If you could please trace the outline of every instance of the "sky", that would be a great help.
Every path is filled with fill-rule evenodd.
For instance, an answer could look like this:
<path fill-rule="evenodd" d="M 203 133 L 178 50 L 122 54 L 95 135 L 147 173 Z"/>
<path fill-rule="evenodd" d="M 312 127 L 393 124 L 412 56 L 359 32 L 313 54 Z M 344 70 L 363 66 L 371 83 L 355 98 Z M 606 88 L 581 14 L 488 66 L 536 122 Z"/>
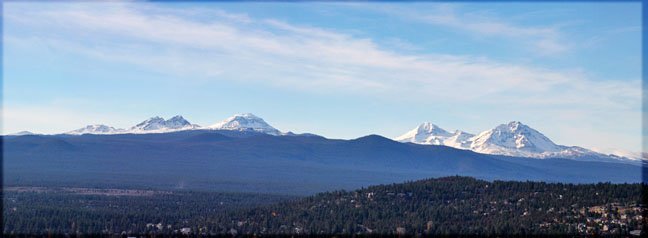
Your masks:
<path fill-rule="evenodd" d="M 237 113 L 249 112 L 261 117 L 279 130 L 315 133 L 326 137 L 348 139 L 376 133 L 393 139 L 427 120 L 451 132 L 456 129 L 477 133 L 511 121 L 520 121 L 538 130 L 559 144 L 581 146 L 604 152 L 641 150 L 641 3 L 420 3 L 256 2 L 234 3 L 64 2 L 5 2 L 3 12 L 3 76 L 2 129 L 4 134 L 26 130 L 38 133 L 60 133 L 92 124 L 105 124 L 120 128 L 128 128 L 150 117 L 182 115 L 191 122 L 204 126 L 213 124 Z"/>

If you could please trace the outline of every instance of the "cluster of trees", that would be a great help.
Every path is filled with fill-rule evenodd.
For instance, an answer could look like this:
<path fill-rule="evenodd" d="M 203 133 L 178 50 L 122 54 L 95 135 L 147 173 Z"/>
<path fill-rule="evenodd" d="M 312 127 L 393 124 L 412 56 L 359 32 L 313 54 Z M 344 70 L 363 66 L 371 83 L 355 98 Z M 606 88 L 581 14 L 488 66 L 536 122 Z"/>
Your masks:
<path fill-rule="evenodd" d="M 183 192 L 145 197 L 84 196 L 71 194 L 31 193 L 5 193 L 4 233 L 28 233 L 32 234 L 55 233 L 151 233 L 168 234 L 186 232 L 196 234 L 426 234 L 584 234 L 582 226 L 597 226 L 587 219 L 599 219 L 606 215 L 590 212 L 588 208 L 596 206 L 612 206 L 632 208 L 640 207 L 642 184 L 571 184 L 532 182 L 488 182 L 465 177 L 446 177 L 398 184 L 374 186 L 354 191 L 335 191 L 297 199 L 290 197 L 260 195 Z M 620 219 L 618 214 L 611 214 L 608 220 L 616 219 L 623 223 L 605 228 L 626 235 L 632 230 L 641 229 L 640 210 L 626 209 L 625 219 Z"/>
<path fill-rule="evenodd" d="M 637 206 L 641 198 L 641 185 L 624 184 L 618 185 L 606 183 L 583 185 L 535 182 L 489 182 L 463 177 L 449 177 L 443 178 L 383 186 L 376 186 L 351 192 L 340 191 L 327 193 L 293 202 L 272 205 L 264 209 L 251 209 L 221 216 L 214 216 L 207 222 L 213 224 L 226 224 L 231 221 L 238 221 L 237 232 L 249 233 L 292 234 L 296 233 L 321 234 L 347 234 L 366 233 L 389 234 L 403 233 L 412 234 L 578 234 L 578 223 L 587 223 L 587 217 L 597 218 L 603 214 L 580 213 L 582 209 L 600 205 L 618 204 L 629 207 Z M 626 234 L 631 230 L 640 228 L 641 220 L 630 220 L 620 233 Z M 627 217 L 635 217 L 639 212 L 634 210 Z"/>
<path fill-rule="evenodd" d="M 3 191 L 3 234 L 120 234 L 124 231 L 129 234 L 153 232 L 158 233 L 169 233 L 184 227 L 196 227 L 198 221 L 213 214 L 219 214 L 226 211 L 246 209 L 296 198 L 292 196 L 239 193 L 227 193 L 184 191 L 163 192 L 147 196 L 85 195 L 57 190 L 34 192 L 21 192 Z M 163 229 L 157 229 L 157 224 L 162 224 Z"/>

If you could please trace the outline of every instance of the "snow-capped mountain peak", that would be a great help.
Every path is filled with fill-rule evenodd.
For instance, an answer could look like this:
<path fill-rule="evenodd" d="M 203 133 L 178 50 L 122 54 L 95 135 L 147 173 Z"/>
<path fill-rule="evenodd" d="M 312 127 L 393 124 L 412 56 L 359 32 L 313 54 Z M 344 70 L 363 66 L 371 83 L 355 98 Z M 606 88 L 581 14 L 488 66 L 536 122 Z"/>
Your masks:
<path fill-rule="evenodd" d="M 502 124 L 493 129 L 481 133 L 471 139 L 472 143 L 470 148 L 476 152 L 489 153 L 497 152 L 498 154 L 515 155 L 524 155 L 517 152 L 528 153 L 533 153 L 556 152 L 563 150 L 564 148 L 555 144 L 548 138 L 536 130 L 518 121 L 513 121 L 506 124 Z"/>
<path fill-rule="evenodd" d="M 620 161 L 627 162 L 639 160 L 633 157 L 612 155 L 599 153 L 581 147 L 557 145 L 547 137 L 538 131 L 518 121 L 512 121 L 475 135 L 458 130 L 451 134 L 430 123 L 425 123 L 395 139 L 401 142 L 411 142 L 421 144 L 443 145 L 461 149 L 468 149 L 479 153 L 490 154 L 505 155 L 519 157 L 542 158 L 562 158 L 593 161 Z"/>
<path fill-rule="evenodd" d="M 128 132 L 131 133 L 137 133 L 160 132 L 164 132 L 182 130 L 186 130 L 199 128 L 199 125 L 192 124 L 181 116 L 178 115 L 166 120 L 163 118 L 158 116 L 152 117 L 130 128 Z"/>
<path fill-rule="evenodd" d="M 224 130 L 253 131 L 274 135 L 283 135 L 280 131 L 272 127 L 261 118 L 249 113 L 237 114 L 209 127 L 203 128 L 196 124 L 192 124 L 182 116 L 177 115 L 166 120 L 159 116 L 152 117 L 137 124 L 126 130 L 122 129 L 118 129 L 104 125 L 89 125 L 83 128 L 64 133 L 73 135 L 90 134 L 137 134 L 158 133 L 173 132 L 187 130 L 203 129 Z"/>
<path fill-rule="evenodd" d="M 155 130 L 160 129 L 162 128 L 165 121 L 162 117 L 156 116 L 148 119 L 130 128 L 132 129 L 129 130 Z"/>
<path fill-rule="evenodd" d="M 425 144 L 444 145 L 446 140 L 455 134 L 449 132 L 434 124 L 430 122 L 424 122 L 415 128 L 394 139 L 397 141 L 404 142 L 410 142 L 414 143 Z"/>
<path fill-rule="evenodd" d="M 85 127 L 70 131 L 65 133 L 66 134 L 76 135 L 89 134 L 111 134 L 120 133 L 124 132 L 124 130 L 101 124 L 95 124 L 93 125 L 88 125 Z"/>
<path fill-rule="evenodd" d="M 268 124 L 262 118 L 258 117 L 253 114 L 249 113 L 243 113 L 234 115 L 220 122 L 215 124 L 208 127 L 209 129 L 220 130 L 229 130 L 250 131 L 254 131 L 272 135 L 280 135 L 281 132 Z"/>
<path fill-rule="evenodd" d="M 177 129 L 185 127 L 192 125 L 191 123 L 181 116 L 179 115 L 177 115 L 165 121 L 166 128 Z"/>
<path fill-rule="evenodd" d="M 447 136 L 451 134 L 447 131 L 434 124 L 429 122 L 426 122 L 421 124 L 416 128 L 418 133 L 427 133 L 435 135 L 443 136 Z"/>
<path fill-rule="evenodd" d="M 505 124 L 499 125 L 502 126 L 506 125 L 506 127 L 508 127 L 510 131 L 516 131 L 520 128 L 529 128 L 529 127 L 525 125 L 518 121 L 512 121 L 507 124 Z"/>

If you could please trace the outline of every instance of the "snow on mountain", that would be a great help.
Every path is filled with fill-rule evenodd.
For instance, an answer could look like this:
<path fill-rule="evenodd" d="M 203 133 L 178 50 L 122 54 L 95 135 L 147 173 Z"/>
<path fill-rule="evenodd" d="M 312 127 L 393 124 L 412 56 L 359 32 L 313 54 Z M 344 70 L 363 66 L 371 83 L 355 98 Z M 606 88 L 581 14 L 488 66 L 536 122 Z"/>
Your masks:
<path fill-rule="evenodd" d="M 471 139 L 470 149 L 476 152 L 488 154 L 496 154 L 514 156 L 537 158 L 563 158 L 590 161 L 614 161 L 631 162 L 637 160 L 633 158 L 611 154 L 603 154 L 584 148 L 576 146 L 571 146 L 557 145 L 541 133 L 534 129 L 517 121 L 514 121 L 507 124 L 503 124 L 493 129 L 481 133 Z"/>
<path fill-rule="evenodd" d="M 272 135 L 281 135 L 282 133 L 278 130 L 271 126 L 267 123 L 261 118 L 254 115 L 250 113 L 245 113 L 241 114 L 237 114 L 226 119 L 220 122 L 215 124 L 208 127 L 209 129 L 218 130 L 227 130 L 250 131 L 254 131 Z"/>
<path fill-rule="evenodd" d="M 262 119 L 250 113 L 244 113 L 235 115 L 211 126 L 204 128 L 191 123 L 181 116 L 177 115 L 167 120 L 158 116 L 152 117 L 126 130 L 103 125 L 91 125 L 75 130 L 64 133 L 72 135 L 91 134 L 136 134 L 159 133 L 171 132 L 187 130 L 207 129 L 218 130 L 254 131 L 274 135 L 283 135 L 280 131 L 271 126 Z"/>
<path fill-rule="evenodd" d="M 394 139 L 397 141 L 404 142 L 410 142 L 414 143 L 427 144 L 441 145 L 444 139 L 451 136 L 451 134 L 445 130 L 441 128 L 436 125 L 429 122 L 424 122 L 415 128 L 400 136 Z"/>
<path fill-rule="evenodd" d="M 469 148 L 476 152 L 490 154 L 498 154 L 515 156 L 538 157 L 534 155 L 547 152 L 549 153 L 562 151 L 564 148 L 555 144 L 548 138 L 541 133 L 517 121 L 514 121 L 507 124 L 500 125 L 493 129 L 485 131 L 470 139 L 472 142 Z"/>
<path fill-rule="evenodd" d="M 603 154 L 610 154 L 629 158 L 635 160 L 647 159 L 648 161 L 648 155 L 647 157 L 645 153 L 639 152 L 626 150 L 611 148 L 590 148 L 592 151 Z"/>
<path fill-rule="evenodd" d="M 120 129 L 105 125 L 97 124 L 88 126 L 75 130 L 64 133 L 65 134 L 73 135 L 92 134 L 126 134 L 131 133 L 135 134 L 154 133 L 172 132 L 175 131 L 196 129 L 200 126 L 190 123 L 181 116 L 175 116 L 168 120 L 157 116 L 146 120 L 134 126 L 127 130 L 125 129 Z"/>
<path fill-rule="evenodd" d="M 444 145 L 456 148 L 462 149 L 466 149 L 470 148 L 471 141 L 469 139 L 476 135 L 462 131 L 458 130 L 456 130 L 453 134 L 453 135 L 444 140 Z"/>
<path fill-rule="evenodd" d="M 143 133 L 159 133 L 176 131 L 197 129 L 201 127 L 197 125 L 192 124 L 181 116 L 178 115 L 166 120 L 163 118 L 158 116 L 150 118 L 130 128 L 126 133 L 136 133 L 134 134 Z"/>
<path fill-rule="evenodd" d="M 604 154 L 580 147 L 576 146 L 563 146 L 563 150 L 556 152 L 544 152 L 534 157 L 539 158 L 565 158 L 586 161 L 608 161 L 633 162 L 640 161 L 639 159 L 616 155 L 614 154 Z"/>
<path fill-rule="evenodd" d="M 453 133 L 450 133 L 436 125 L 429 122 L 426 122 L 421 124 L 415 128 L 394 139 L 397 141 L 404 142 L 409 142 L 421 144 L 444 145 L 453 147 L 457 148 L 468 149 L 468 144 L 467 139 L 468 139 L 475 135 L 458 130 Z"/>
<path fill-rule="evenodd" d="M 468 149 L 480 153 L 513 156 L 520 157 L 543 158 L 562 158 L 593 161 L 624 161 L 628 162 L 636 160 L 636 158 L 613 155 L 614 154 L 604 154 L 576 146 L 565 146 L 556 144 L 540 132 L 518 121 L 513 121 L 506 124 L 502 124 L 494 128 L 475 135 L 458 130 L 451 134 L 437 126 L 431 123 L 427 122 L 420 125 L 416 128 L 396 138 L 396 141 L 422 144 L 443 145 L 460 149 Z"/>
<path fill-rule="evenodd" d="M 19 132 L 14 133 L 10 134 L 7 135 L 11 136 L 16 136 L 31 135 L 35 135 L 37 134 L 29 131 L 21 131 Z"/>
<path fill-rule="evenodd" d="M 116 134 L 125 132 L 125 130 L 123 129 L 119 129 L 109 126 L 100 124 L 96 124 L 94 125 L 88 125 L 85 127 L 74 130 L 64 133 L 65 134 L 75 135 L 90 134 Z"/>

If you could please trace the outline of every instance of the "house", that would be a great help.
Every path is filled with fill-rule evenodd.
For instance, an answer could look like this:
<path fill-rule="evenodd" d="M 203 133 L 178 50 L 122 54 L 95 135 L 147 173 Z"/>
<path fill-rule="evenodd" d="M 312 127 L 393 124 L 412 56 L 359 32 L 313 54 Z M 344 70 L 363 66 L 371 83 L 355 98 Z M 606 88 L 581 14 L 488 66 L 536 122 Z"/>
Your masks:
<path fill-rule="evenodd" d="M 588 210 L 589 212 L 594 213 L 601 214 L 605 213 L 605 209 L 606 210 L 604 206 L 592 206 L 594 207 L 589 207 Z"/>

